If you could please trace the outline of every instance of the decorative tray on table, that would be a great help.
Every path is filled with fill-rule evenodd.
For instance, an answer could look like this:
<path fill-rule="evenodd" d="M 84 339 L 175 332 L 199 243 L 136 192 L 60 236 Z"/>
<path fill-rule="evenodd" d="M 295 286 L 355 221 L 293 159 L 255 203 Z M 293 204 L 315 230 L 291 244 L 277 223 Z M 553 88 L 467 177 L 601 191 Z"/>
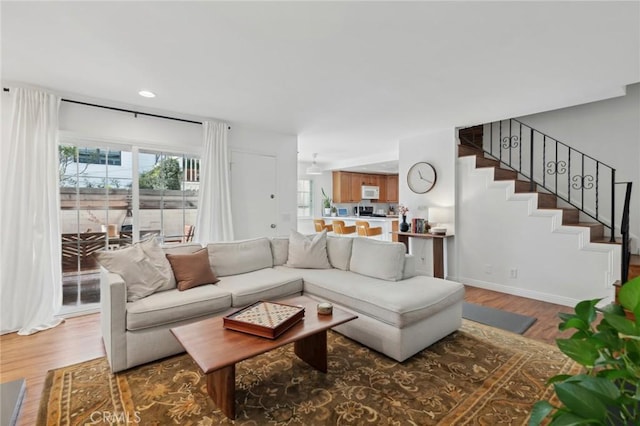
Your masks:
<path fill-rule="evenodd" d="M 301 306 L 297 306 L 274 302 L 260 301 L 223 317 L 223 326 L 228 329 L 239 331 L 255 335 L 272 339 L 276 338 L 298 322 L 303 319 L 305 309 Z"/>

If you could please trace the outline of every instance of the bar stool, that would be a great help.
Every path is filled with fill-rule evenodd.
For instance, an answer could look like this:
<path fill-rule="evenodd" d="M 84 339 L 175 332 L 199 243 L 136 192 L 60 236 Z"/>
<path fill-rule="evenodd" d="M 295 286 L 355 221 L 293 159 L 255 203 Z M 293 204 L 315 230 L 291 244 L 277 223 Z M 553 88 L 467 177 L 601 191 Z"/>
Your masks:
<path fill-rule="evenodd" d="M 356 232 L 356 226 L 346 226 L 344 221 L 340 220 L 334 220 L 333 223 L 333 228 L 335 233 L 340 235 L 344 235 L 351 234 Z"/>
<path fill-rule="evenodd" d="M 333 226 L 330 224 L 325 224 L 325 221 L 322 219 L 314 219 L 314 223 L 315 231 L 317 232 L 321 232 L 326 229 L 328 233 L 329 232 L 333 232 Z"/>
<path fill-rule="evenodd" d="M 358 233 L 358 235 L 367 237 L 381 235 L 382 233 L 382 227 L 370 227 L 369 222 L 365 221 L 356 221 L 356 225 Z"/>

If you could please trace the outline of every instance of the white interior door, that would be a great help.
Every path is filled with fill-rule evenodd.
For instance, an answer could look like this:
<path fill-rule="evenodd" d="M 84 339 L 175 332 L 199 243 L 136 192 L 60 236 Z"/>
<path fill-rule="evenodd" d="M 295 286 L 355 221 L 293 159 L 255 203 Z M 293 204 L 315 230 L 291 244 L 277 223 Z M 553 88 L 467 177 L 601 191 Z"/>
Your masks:
<path fill-rule="evenodd" d="M 277 184 L 276 176 L 277 168 L 276 157 L 260 154 L 231 151 L 231 198 L 234 232 L 235 239 L 244 239 L 265 236 L 274 236 L 278 235 L 277 224 L 277 196 L 276 192 Z"/>

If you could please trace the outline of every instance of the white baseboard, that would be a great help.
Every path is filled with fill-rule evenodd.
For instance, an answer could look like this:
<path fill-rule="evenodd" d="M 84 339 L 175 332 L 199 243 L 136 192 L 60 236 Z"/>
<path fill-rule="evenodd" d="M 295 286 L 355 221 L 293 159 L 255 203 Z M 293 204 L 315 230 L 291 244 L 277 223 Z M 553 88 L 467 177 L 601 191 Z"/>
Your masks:
<path fill-rule="evenodd" d="M 532 299 L 564 306 L 573 307 L 582 300 L 558 295 L 540 292 L 509 286 L 463 277 L 457 277 L 455 278 L 448 278 L 448 279 L 472 286 L 498 292 Z M 610 296 L 604 298 L 597 306 L 602 306 L 612 302 L 614 299 L 614 288 L 611 286 Z"/>

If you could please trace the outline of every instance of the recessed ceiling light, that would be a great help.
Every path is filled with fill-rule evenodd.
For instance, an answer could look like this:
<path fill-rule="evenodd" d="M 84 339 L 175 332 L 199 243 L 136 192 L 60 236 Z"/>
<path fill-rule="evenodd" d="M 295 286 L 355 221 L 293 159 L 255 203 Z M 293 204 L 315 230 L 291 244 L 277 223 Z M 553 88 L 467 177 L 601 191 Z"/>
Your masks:
<path fill-rule="evenodd" d="M 140 96 L 141 96 L 149 98 L 153 98 L 156 96 L 155 93 L 152 92 L 147 90 L 142 90 L 138 92 Z"/>

